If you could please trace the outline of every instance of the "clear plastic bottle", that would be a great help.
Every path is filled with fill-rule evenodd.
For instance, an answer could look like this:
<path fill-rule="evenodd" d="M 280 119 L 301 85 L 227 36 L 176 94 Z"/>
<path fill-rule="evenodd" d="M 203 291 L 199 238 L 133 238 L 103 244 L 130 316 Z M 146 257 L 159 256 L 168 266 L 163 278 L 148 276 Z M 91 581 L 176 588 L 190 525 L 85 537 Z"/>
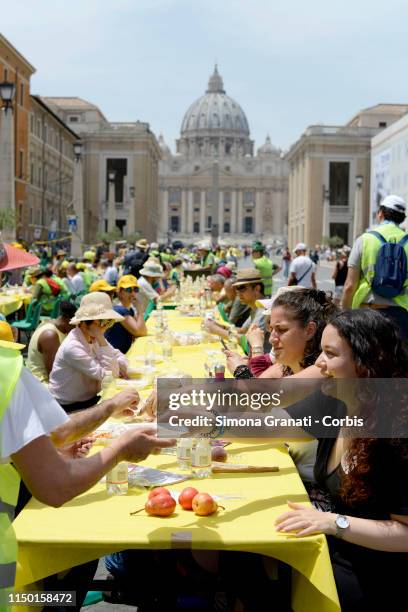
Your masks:
<path fill-rule="evenodd" d="M 102 393 L 106 393 L 107 390 L 113 385 L 114 381 L 114 379 L 112 371 L 107 369 L 101 383 L 101 389 Z"/>
<path fill-rule="evenodd" d="M 210 440 L 207 438 L 199 438 L 196 444 L 193 448 L 191 452 L 191 463 L 192 471 L 196 478 L 200 478 L 200 479 L 209 477 L 211 474 L 211 449 Z"/>
<path fill-rule="evenodd" d="M 178 467 L 182 470 L 191 470 L 191 458 L 193 446 L 193 440 L 190 438 L 180 438 L 177 442 L 177 455 Z"/>
<path fill-rule="evenodd" d="M 155 344 L 151 340 L 147 340 L 145 345 L 144 356 L 144 361 L 146 366 L 154 366 L 155 364 Z"/>
<path fill-rule="evenodd" d="M 109 495 L 126 495 L 128 492 L 128 466 L 127 462 L 120 462 L 111 470 L 106 474 L 106 490 Z"/>
<path fill-rule="evenodd" d="M 173 351 L 170 334 L 168 332 L 164 334 L 162 344 L 162 353 L 164 360 L 172 359 L 173 355 Z"/>

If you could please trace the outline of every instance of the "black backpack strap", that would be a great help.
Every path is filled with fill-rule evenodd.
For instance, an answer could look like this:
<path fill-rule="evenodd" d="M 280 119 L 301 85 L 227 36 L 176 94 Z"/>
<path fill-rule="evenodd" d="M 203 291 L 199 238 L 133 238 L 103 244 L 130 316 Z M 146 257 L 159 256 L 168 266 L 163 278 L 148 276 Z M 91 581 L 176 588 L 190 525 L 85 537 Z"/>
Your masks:
<path fill-rule="evenodd" d="M 382 244 L 386 244 L 387 242 L 383 236 L 378 232 L 374 230 L 370 230 L 372 231 L 368 231 L 367 234 L 370 234 L 374 236 L 379 239 Z"/>
<path fill-rule="evenodd" d="M 313 261 L 312 263 L 300 278 L 301 279 L 297 279 L 297 283 L 300 283 L 303 279 L 308 273 L 312 268 L 313 266 Z"/>
<path fill-rule="evenodd" d="M 398 243 L 400 246 L 404 247 L 408 240 L 408 234 L 405 234 Z"/>

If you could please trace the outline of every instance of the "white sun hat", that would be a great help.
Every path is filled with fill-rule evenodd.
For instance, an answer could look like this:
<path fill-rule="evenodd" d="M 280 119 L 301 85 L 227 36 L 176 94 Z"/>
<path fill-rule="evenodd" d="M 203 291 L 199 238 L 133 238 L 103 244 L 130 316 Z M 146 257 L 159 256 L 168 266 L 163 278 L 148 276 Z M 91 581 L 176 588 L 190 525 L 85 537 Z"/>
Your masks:
<path fill-rule="evenodd" d="M 83 321 L 92 320 L 111 320 L 120 321 L 124 320 L 124 317 L 117 313 L 113 308 L 111 298 L 105 293 L 96 291 L 89 293 L 82 298 L 80 305 L 74 316 L 69 323 L 73 324 L 77 324 Z"/>

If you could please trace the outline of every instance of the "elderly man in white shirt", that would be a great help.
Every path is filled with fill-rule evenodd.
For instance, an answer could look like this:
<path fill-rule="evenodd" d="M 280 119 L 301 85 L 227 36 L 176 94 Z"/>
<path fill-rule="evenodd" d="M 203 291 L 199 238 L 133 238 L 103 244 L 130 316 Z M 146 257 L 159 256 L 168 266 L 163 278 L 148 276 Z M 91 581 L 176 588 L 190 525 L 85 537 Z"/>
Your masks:
<path fill-rule="evenodd" d="M 70 332 L 56 353 L 53 367 L 49 379 L 49 390 L 62 407 L 68 412 L 87 408 L 94 405 L 98 402 L 103 378 L 109 373 L 115 377 L 125 376 L 127 372 L 127 361 L 123 354 L 108 343 L 104 336 L 105 331 L 115 322 L 124 318 L 113 310 L 111 299 L 106 293 L 98 292 L 93 292 L 83 297 L 79 308 L 71 323 L 76 324 L 76 328 Z"/>

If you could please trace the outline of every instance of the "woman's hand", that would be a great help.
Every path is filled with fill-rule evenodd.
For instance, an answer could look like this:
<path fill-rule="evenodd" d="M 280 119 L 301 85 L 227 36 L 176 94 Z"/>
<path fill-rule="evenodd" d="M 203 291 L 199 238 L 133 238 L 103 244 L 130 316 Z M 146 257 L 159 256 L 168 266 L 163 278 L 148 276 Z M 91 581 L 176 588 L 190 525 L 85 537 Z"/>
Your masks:
<path fill-rule="evenodd" d="M 258 346 L 263 346 L 264 342 L 264 332 L 260 327 L 255 324 L 251 324 L 247 332 L 246 331 L 246 336 L 247 340 L 251 347 Z"/>
<path fill-rule="evenodd" d="M 243 356 L 229 350 L 225 350 L 223 351 L 226 356 L 226 363 L 227 367 L 231 374 L 233 374 L 236 368 L 240 365 L 248 365 L 248 358 L 244 357 Z"/>
<path fill-rule="evenodd" d="M 335 535 L 336 531 L 336 527 L 335 520 L 337 515 L 329 512 L 322 512 L 312 507 L 307 507 L 301 504 L 295 503 L 288 501 L 288 505 L 292 510 L 283 514 L 276 519 L 275 523 L 277 532 L 296 532 L 296 537 L 301 537 L 314 534 L 321 533 L 328 535 Z"/>

